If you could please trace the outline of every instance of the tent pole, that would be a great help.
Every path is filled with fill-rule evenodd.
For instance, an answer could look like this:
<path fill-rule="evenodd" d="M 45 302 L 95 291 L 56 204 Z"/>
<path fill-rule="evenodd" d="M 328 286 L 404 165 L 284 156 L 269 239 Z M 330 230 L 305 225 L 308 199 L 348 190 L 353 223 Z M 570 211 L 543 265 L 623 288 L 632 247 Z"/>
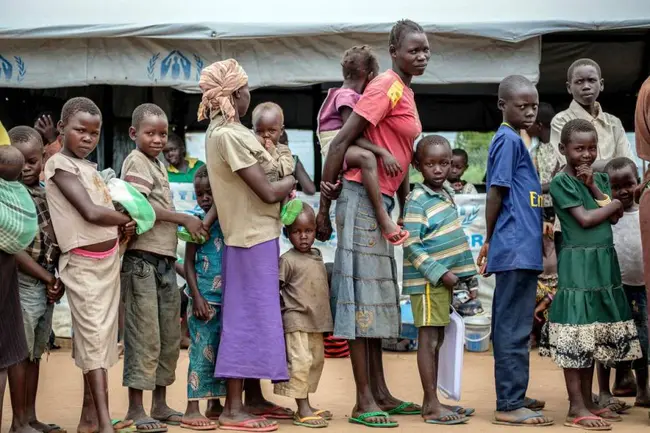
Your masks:
<path fill-rule="evenodd" d="M 318 116 L 323 97 L 322 98 L 321 86 L 320 84 L 311 86 L 312 104 L 312 120 L 311 124 L 312 128 L 314 159 L 314 181 L 317 191 L 320 191 L 320 187 L 322 172 L 322 167 L 323 163 L 317 134 Z"/>
<path fill-rule="evenodd" d="M 99 167 L 102 169 L 113 167 L 114 143 L 114 122 L 113 99 L 113 85 L 103 85 L 103 105 L 102 109 L 103 117 L 104 144 L 103 149 L 103 167 Z"/>

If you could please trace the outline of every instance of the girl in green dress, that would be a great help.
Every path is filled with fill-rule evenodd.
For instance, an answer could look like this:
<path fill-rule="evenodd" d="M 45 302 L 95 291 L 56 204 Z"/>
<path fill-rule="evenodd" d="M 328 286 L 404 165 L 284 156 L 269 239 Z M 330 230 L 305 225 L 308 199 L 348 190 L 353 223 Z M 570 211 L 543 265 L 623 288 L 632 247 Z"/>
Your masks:
<path fill-rule="evenodd" d="M 622 286 L 619 265 L 613 243 L 611 224 L 615 224 L 624 212 L 620 201 L 610 199 L 611 193 L 607 175 L 593 172 L 591 167 L 598 155 L 597 133 L 591 122 L 577 119 L 567 123 L 561 133 L 560 152 L 566 157 L 567 165 L 551 182 L 550 190 L 556 214 L 561 223 L 563 240 L 558 259 L 558 289 L 550 308 L 548 329 L 549 345 L 547 352 L 564 371 L 570 406 L 565 425 L 590 430 L 609 430 L 612 426 L 602 418 L 619 421 L 619 417 L 608 409 L 601 409 L 591 400 L 594 360 L 607 364 L 641 358 L 641 351 L 636 329 Z"/>

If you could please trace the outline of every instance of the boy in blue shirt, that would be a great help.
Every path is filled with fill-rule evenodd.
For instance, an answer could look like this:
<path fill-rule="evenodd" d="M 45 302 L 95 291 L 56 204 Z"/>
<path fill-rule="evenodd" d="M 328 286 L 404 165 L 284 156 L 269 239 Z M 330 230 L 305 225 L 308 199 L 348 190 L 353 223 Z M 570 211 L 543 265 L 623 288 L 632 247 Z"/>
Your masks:
<path fill-rule="evenodd" d="M 498 94 L 498 106 L 503 114 L 503 122 L 490 144 L 487 167 L 487 193 L 486 214 L 487 236 L 478 258 L 478 264 L 483 274 L 496 274 L 496 282 L 492 314 L 492 333 L 497 401 L 494 424 L 543 426 L 553 424 L 551 419 L 526 407 L 538 402 L 525 397 L 529 379 L 529 337 L 532 330 L 538 274 L 542 272 L 542 191 L 537 173 L 527 148 L 517 131 L 529 128 L 535 123 L 539 101 L 538 93 L 532 82 L 522 76 L 508 76 L 500 83 Z"/>

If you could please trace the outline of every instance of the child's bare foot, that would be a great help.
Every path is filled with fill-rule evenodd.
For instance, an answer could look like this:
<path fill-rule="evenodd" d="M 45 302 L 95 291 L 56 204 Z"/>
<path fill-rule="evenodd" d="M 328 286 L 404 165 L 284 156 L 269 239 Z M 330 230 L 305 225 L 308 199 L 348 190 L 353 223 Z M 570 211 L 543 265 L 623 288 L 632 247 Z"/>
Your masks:
<path fill-rule="evenodd" d="M 170 425 L 180 425 L 183 415 L 184 414 L 171 408 L 166 404 L 162 404 L 158 404 L 152 405 L 151 413 L 151 417 L 160 422 Z"/>
<path fill-rule="evenodd" d="M 133 420 L 138 432 L 154 431 L 158 432 L 163 431 L 167 431 L 167 424 L 160 422 L 149 416 L 146 413 L 142 407 L 138 408 L 130 408 L 126 415 L 125 419 Z"/>
<path fill-rule="evenodd" d="M 426 423 L 448 425 L 464 423 L 468 421 L 468 419 L 464 414 L 460 414 L 452 410 L 448 409 L 438 401 L 434 402 L 424 402 L 422 409 L 422 417 Z"/>
<path fill-rule="evenodd" d="M 299 407 L 293 418 L 293 424 L 300 426 L 310 427 L 315 428 L 313 427 L 328 426 L 328 421 L 321 416 L 316 414 L 307 404 L 304 409 Z"/>
<path fill-rule="evenodd" d="M 631 407 L 624 401 L 614 397 L 610 392 L 601 392 L 599 395 L 592 399 L 594 405 L 601 409 L 607 409 L 613 412 L 617 413 L 624 412 Z"/>
<path fill-rule="evenodd" d="M 587 408 L 575 410 L 577 409 L 570 408 L 565 421 L 565 426 L 572 427 L 579 426 L 588 429 L 600 429 L 607 430 L 611 429 L 611 424 L 598 416 L 594 416 Z"/>
<path fill-rule="evenodd" d="M 209 400 L 205 414 L 206 417 L 212 420 L 218 420 L 221 415 L 223 411 L 223 408 L 221 404 L 219 399 L 215 399 L 213 400 Z"/>
<path fill-rule="evenodd" d="M 52 424 L 48 424 L 41 422 L 35 419 L 29 421 L 30 426 L 36 430 L 43 433 L 65 433 L 58 425 Z"/>
<path fill-rule="evenodd" d="M 182 418 L 181 422 L 181 426 L 188 429 L 204 431 L 205 430 L 214 430 L 218 427 L 216 423 L 200 413 L 198 401 L 189 401 L 185 413 Z"/>
<path fill-rule="evenodd" d="M 626 369 L 625 372 L 617 372 L 616 377 L 612 391 L 613 396 L 620 397 L 633 397 L 637 395 L 637 390 L 636 381 L 633 373 L 631 369 Z"/>

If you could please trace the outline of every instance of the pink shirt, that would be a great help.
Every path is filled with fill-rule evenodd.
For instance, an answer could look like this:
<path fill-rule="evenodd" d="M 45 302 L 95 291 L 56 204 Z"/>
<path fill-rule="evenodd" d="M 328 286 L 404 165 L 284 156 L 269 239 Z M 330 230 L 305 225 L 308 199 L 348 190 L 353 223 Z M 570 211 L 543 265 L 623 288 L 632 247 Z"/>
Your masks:
<path fill-rule="evenodd" d="M 321 107 L 318 118 L 318 128 L 317 132 L 335 131 L 341 129 L 343 122 L 340 110 L 344 107 L 348 107 L 353 110 L 361 95 L 354 90 L 347 88 L 330 88 L 327 96 Z"/>
<path fill-rule="evenodd" d="M 393 197 L 404 179 L 408 174 L 414 151 L 414 142 L 421 133 L 422 129 L 412 89 L 405 85 L 399 76 L 391 69 L 378 76 L 370 82 L 354 109 L 355 113 L 367 120 L 371 124 L 365 129 L 364 136 L 377 146 L 388 149 L 400 164 L 403 170 L 401 176 L 393 177 L 388 177 L 383 169 L 379 169 L 379 183 L 382 194 Z M 344 176 L 347 180 L 362 183 L 360 169 L 350 169 Z"/>

